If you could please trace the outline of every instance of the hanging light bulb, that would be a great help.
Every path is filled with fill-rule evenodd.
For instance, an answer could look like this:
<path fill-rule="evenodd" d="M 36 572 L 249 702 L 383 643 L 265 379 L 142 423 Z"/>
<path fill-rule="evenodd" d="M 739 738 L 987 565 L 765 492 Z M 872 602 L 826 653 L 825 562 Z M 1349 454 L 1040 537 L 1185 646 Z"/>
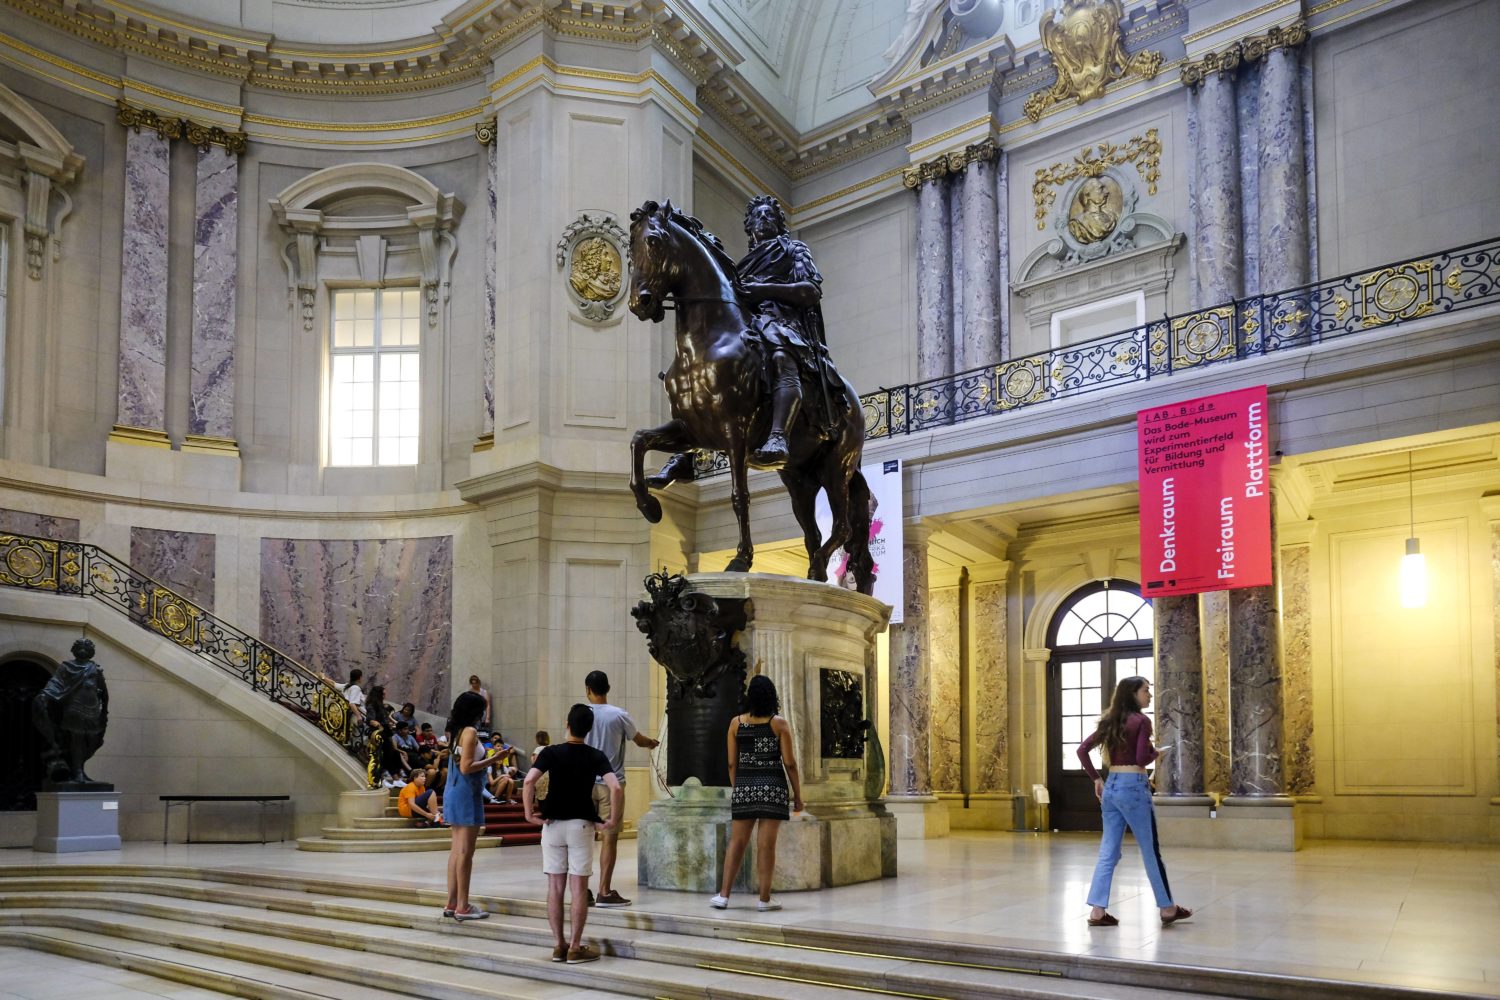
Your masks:
<path fill-rule="evenodd" d="M 1410 533 L 1406 543 L 1406 550 L 1400 564 L 1399 583 L 1401 606 L 1408 609 L 1425 607 L 1428 597 L 1428 575 L 1424 557 L 1414 530 L 1414 491 L 1411 453 L 1409 451 L 1409 517 Z"/>

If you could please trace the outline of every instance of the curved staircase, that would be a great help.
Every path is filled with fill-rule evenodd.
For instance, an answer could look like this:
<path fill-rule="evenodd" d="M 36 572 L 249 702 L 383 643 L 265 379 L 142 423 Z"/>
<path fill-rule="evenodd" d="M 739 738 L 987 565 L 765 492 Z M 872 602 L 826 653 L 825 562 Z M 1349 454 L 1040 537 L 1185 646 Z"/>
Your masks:
<path fill-rule="evenodd" d="M 417 820 L 401 816 L 395 802 L 396 795 L 393 789 L 392 800 L 381 817 L 353 818 L 349 827 L 323 827 L 320 837 L 298 839 L 298 850 L 340 853 L 363 853 L 445 851 L 450 847 L 451 837 L 447 828 L 420 827 Z M 485 808 L 485 829 L 475 845 L 480 848 L 538 845 L 541 839 L 540 828 L 525 821 L 523 808 L 516 804 L 486 803 Z"/>
<path fill-rule="evenodd" d="M 606 956 L 596 964 L 552 964 L 544 902 L 475 895 L 492 917 L 463 925 L 440 917 L 441 890 L 280 873 L 135 865 L 21 865 L 0 868 L 0 943 L 42 950 L 252 998 L 343 998 L 440 997 L 446 1000 L 630 996 L 668 998 L 838 998 L 898 996 L 932 1000 L 990 1000 L 995 997 L 1160 1000 L 1209 996 L 1288 1000 L 1413 1000 L 1433 994 L 1396 985 L 1327 980 L 1082 953 L 1073 954 L 890 933 L 882 927 L 780 922 L 780 915 L 734 909 L 722 914 L 684 915 L 635 909 L 591 911 L 587 936 Z"/>

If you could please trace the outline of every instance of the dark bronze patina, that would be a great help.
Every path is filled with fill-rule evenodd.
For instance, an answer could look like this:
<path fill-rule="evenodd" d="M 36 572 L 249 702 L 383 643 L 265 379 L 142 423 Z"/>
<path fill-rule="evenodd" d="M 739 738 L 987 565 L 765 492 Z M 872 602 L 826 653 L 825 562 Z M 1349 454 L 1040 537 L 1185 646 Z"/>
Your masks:
<path fill-rule="evenodd" d="M 662 518 L 661 505 L 651 492 L 694 477 L 691 449 L 725 451 L 730 467 L 732 504 L 739 526 L 739 543 L 727 571 L 748 572 L 754 557 L 749 522 L 748 468 L 777 468 L 805 537 L 810 579 L 825 581 L 828 559 L 841 547 L 847 550 L 859 592 L 873 592 L 873 563 L 868 550 L 869 489 L 860 471 L 865 426 L 859 397 L 833 367 L 825 346 L 820 308 L 821 280 L 806 245 L 790 237 L 776 199 L 762 196 L 751 201 L 744 224 L 752 246 L 744 260 L 734 264 L 718 239 L 670 205 L 648 201 L 631 215 L 630 310 L 639 318 L 659 322 L 672 302 L 676 313 L 676 357 L 663 376 L 673 419 L 633 435 L 631 485 L 639 510 L 653 524 Z M 814 517 L 818 490 L 827 490 L 834 524 L 824 540 Z M 643 465 L 646 451 L 675 452 L 657 475 L 647 478 Z"/>
<path fill-rule="evenodd" d="M 96 646 L 88 639 L 79 639 L 72 646 L 73 660 L 64 662 L 36 697 L 32 707 L 34 724 L 47 745 L 43 757 L 47 778 L 44 788 L 73 790 L 113 790 L 113 784 L 93 781 L 84 771 L 84 765 L 102 746 L 108 719 L 108 692 L 102 668 L 93 661 Z"/>

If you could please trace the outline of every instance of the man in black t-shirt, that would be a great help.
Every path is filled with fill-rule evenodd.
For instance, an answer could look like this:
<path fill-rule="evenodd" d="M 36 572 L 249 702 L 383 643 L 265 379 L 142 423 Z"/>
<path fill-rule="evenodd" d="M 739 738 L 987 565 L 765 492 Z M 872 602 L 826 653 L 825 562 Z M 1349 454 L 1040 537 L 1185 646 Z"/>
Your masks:
<path fill-rule="evenodd" d="M 592 872 L 592 847 L 595 828 L 608 831 L 618 825 L 623 805 L 623 788 L 607 756 L 584 742 L 595 721 L 591 707 L 576 703 L 568 713 L 566 742 L 542 748 L 524 780 L 523 798 L 527 822 L 542 825 L 543 869 L 549 880 L 548 917 L 556 941 L 551 960 L 576 964 L 598 960 L 600 952 L 581 943 L 587 912 L 587 885 Z M 592 797 L 596 780 L 602 778 L 610 793 L 610 820 L 602 823 Z M 563 903 L 565 885 L 571 892 L 572 926 L 571 943 L 564 938 Z M 543 774 L 550 775 L 548 794 L 537 815 L 536 784 Z"/>

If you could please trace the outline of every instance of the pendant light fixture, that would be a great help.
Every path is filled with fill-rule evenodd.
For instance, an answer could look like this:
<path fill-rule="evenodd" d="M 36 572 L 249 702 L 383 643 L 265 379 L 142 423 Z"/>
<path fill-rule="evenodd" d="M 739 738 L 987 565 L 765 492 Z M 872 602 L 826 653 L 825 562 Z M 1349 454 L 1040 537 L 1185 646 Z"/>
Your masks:
<path fill-rule="evenodd" d="M 1414 530 L 1414 489 L 1412 455 L 1409 451 L 1408 457 L 1409 513 L 1410 534 L 1406 542 L 1406 549 L 1400 565 L 1400 595 L 1402 608 L 1420 608 L 1426 605 L 1428 597 L 1428 578 L 1424 555 L 1420 552 L 1420 546 Z"/>

